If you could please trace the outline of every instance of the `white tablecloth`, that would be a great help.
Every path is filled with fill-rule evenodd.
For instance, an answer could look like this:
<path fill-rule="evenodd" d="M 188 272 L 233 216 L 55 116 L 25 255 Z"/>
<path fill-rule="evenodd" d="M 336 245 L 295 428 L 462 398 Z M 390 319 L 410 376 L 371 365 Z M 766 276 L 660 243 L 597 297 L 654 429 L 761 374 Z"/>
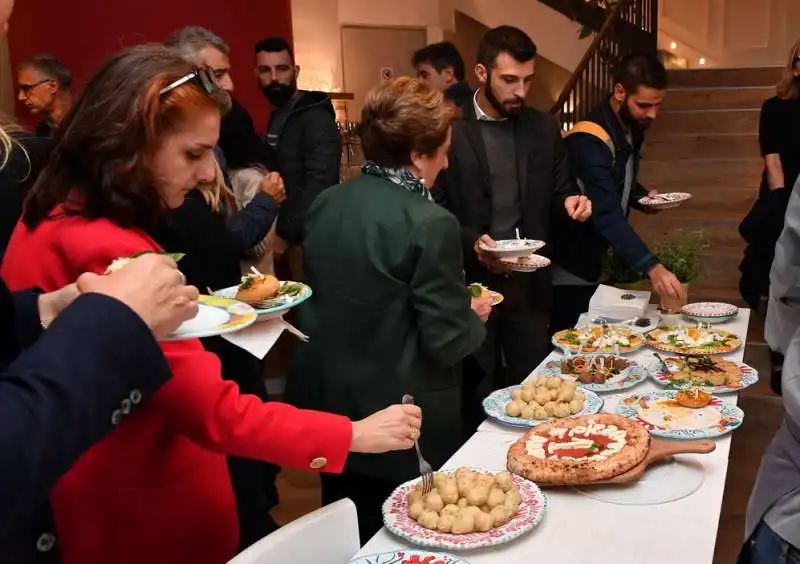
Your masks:
<path fill-rule="evenodd" d="M 681 455 L 702 464 L 706 474 L 704 483 L 695 493 L 681 500 L 658 505 L 617 505 L 594 500 L 570 488 L 544 489 L 548 502 L 544 518 L 533 531 L 506 545 L 461 553 L 471 564 L 529 564 L 534 561 L 561 564 L 706 564 L 712 563 L 729 457 L 730 439 L 729 435 L 718 440 L 716 451 L 707 455 Z M 507 449 L 524 431 L 486 421 L 479 429 L 443 467 L 476 466 L 498 471 L 505 470 Z M 402 547 L 409 548 L 413 546 L 383 529 L 364 546 L 359 555 L 373 554 Z M 604 395 L 604 411 L 613 412 L 621 395 L 632 392 L 661 389 L 649 380 L 626 392 Z M 743 309 L 736 319 L 719 327 L 746 338 L 750 311 Z M 648 364 L 655 362 L 651 349 L 645 348 L 630 356 L 639 362 Z M 741 362 L 744 351 L 743 347 L 726 357 Z M 724 394 L 723 398 L 735 404 L 738 394 Z M 560 355 L 553 353 L 545 362 Z"/>

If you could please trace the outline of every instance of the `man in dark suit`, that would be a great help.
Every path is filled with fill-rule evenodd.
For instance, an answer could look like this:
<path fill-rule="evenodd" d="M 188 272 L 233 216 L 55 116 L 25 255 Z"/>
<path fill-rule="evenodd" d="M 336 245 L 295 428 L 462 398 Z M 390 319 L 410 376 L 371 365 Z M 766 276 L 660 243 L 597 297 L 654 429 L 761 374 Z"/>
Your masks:
<path fill-rule="evenodd" d="M 197 313 L 197 290 L 186 286 L 173 261 L 165 256 L 150 254 L 137 259 L 120 271 L 108 276 L 84 275 L 76 284 L 44 296 L 36 291 L 12 293 L 0 282 L 0 411 L 0 535 L 4 534 L 46 499 L 50 488 L 84 451 L 114 429 L 122 418 L 121 413 L 135 409 L 169 379 L 170 371 L 154 335 L 164 337 Z M 41 536 L 30 540 L 43 552 L 48 552 L 53 546 L 53 535 L 47 532 L 47 516 L 42 516 Z M 13 555 L 3 554 L 3 561 L 15 561 Z"/>
<path fill-rule="evenodd" d="M 455 45 L 446 41 L 428 45 L 416 51 L 412 58 L 412 63 L 417 73 L 417 79 L 442 91 L 446 97 L 459 108 L 471 102 L 474 94 L 473 90 L 465 80 L 465 65 L 462 57 Z"/>
<path fill-rule="evenodd" d="M 552 291 L 551 275 L 547 269 L 532 273 L 510 272 L 508 268 L 480 249 L 481 241 L 492 247 L 496 240 L 513 238 L 518 230 L 522 237 L 549 242 L 551 215 L 567 215 L 575 221 L 585 221 L 591 215 L 591 203 L 579 190 L 570 172 L 558 124 L 545 113 L 526 107 L 524 102 L 534 74 L 535 44 L 523 31 L 509 26 L 501 26 L 486 33 L 480 45 L 475 73 L 481 84 L 471 103 L 463 107 L 463 119 L 454 123 L 448 169 L 439 178 L 435 195 L 460 220 L 467 282 L 480 282 L 505 295 L 505 301 L 496 308 L 489 322 L 489 337 L 478 357 L 483 373 L 493 374 L 494 388 L 520 383 L 548 353 L 548 312 Z M 465 366 L 465 389 L 470 383 L 472 368 Z M 500 370 L 503 358 L 507 369 Z"/>

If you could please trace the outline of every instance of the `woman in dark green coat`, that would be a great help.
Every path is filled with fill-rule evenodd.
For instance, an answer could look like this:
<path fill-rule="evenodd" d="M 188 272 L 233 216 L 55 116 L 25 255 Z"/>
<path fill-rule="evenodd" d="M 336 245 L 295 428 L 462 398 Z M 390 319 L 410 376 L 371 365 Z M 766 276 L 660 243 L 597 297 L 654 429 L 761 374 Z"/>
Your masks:
<path fill-rule="evenodd" d="M 311 337 L 309 343 L 296 346 L 285 395 L 294 404 L 360 418 L 411 393 L 422 410 L 424 431 L 419 443 L 424 457 L 436 469 L 459 448 L 461 436 L 460 377 L 457 364 L 480 346 L 486 334 L 483 324 L 491 309 L 486 301 L 472 300 L 464 280 L 459 223 L 451 213 L 433 202 L 428 190 L 441 170 L 446 167 L 451 125 L 457 112 L 438 91 L 410 78 L 401 78 L 373 89 L 367 96 L 362 111 L 361 140 L 366 162 L 361 176 L 329 189 L 317 197 L 308 214 L 303 248 L 306 277 L 314 292 L 313 298 L 297 309 L 300 328 Z M 347 496 L 357 505 L 363 543 L 382 527 L 381 505 L 396 486 L 420 474 L 414 451 L 349 457 L 344 475 L 322 478 L 322 497 L 325 504 Z"/>

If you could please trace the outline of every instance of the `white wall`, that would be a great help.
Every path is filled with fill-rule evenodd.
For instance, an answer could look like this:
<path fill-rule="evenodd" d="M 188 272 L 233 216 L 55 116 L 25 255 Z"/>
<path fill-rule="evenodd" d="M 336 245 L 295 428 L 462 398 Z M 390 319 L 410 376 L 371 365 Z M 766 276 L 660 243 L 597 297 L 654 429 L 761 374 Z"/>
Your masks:
<path fill-rule="evenodd" d="M 339 10 L 337 0 L 292 0 L 291 5 L 295 54 L 296 61 L 301 67 L 298 83 L 300 88 L 305 89 L 328 91 L 340 90 L 342 86 L 341 40 L 339 22 Z"/>

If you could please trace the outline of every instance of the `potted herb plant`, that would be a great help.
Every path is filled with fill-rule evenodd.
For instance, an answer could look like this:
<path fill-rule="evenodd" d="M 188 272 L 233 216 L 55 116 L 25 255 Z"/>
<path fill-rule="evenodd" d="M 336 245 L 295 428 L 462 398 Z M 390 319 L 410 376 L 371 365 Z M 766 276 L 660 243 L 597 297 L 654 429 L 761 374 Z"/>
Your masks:
<path fill-rule="evenodd" d="M 647 277 L 642 273 L 634 269 L 629 267 L 614 253 L 613 248 L 609 248 L 604 269 L 609 275 L 609 283 L 614 286 L 621 289 L 633 291 L 645 289 L 647 282 Z"/>
<path fill-rule="evenodd" d="M 702 273 L 703 268 L 700 257 L 701 252 L 709 246 L 708 240 L 702 230 L 689 232 L 683 231 L 678 231 L 662 240 L 655 248 L 654 252 L 663 266 L 673 273 L 682 285 L 683 291 L 679 299 L 667 296 L 661 296 L 661 310 L 667 313 L 678 311 L 688 303 L 688 293 L 690 284 L 696 281 Z"/>

